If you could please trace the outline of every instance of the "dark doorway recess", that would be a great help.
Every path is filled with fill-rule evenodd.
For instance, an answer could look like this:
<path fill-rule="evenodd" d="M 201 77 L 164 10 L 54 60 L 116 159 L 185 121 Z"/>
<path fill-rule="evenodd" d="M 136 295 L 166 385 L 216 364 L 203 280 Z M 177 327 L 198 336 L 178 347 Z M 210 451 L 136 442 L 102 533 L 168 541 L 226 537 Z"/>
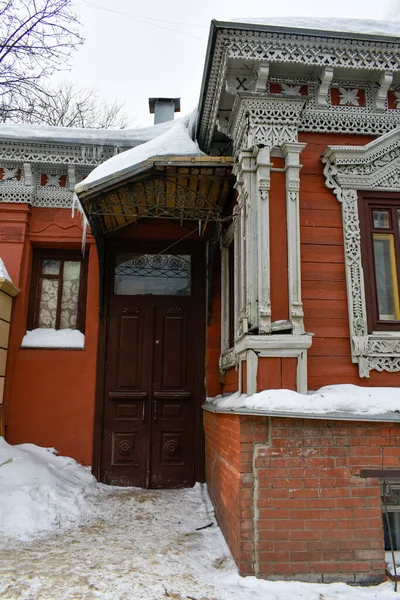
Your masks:
<path fill-rule="evenodd" d="M 204 456 L 201 406 L 204 398 L 205 276 L 203 245 L 201 241 L 174 244 L 172 249 L 166 249 L 172 244 L 170 240 L 148 246 L 141 242 L 138 248 L 133 247 L 132 242 L 110 247 L 107 252 L 106 286 L 107 292 L 103 355 L 104 359 L 104 371 L 101 397 L 102 404 L 97 424 L 100 465 L 97 471 L 101 481 L 107 484 L 151 488 L 171 488 L 191 486 L 197 480 L 203 480 Z"/>

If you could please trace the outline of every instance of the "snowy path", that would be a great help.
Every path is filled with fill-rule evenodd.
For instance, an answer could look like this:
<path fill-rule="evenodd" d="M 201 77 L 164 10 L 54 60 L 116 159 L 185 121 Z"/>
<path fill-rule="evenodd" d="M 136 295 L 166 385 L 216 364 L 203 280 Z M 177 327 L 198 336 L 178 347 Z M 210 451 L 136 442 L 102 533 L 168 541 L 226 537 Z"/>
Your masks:
<path fill-rule="evenodd" d="M 22 599 L 27 600 L 166 600 L 232 600 L 290 600 L 299 599 L 313 600 L 364 599 L 393 600 L 398 598 L 390 584 L 368 589 L 352 588 L 342 585 L 320 585 L 259 581 L 254 578 L 239 578 L 219 529 L 215 526 L 195 531 L 213 521 L 204 489 L 198 485 L 193 490 L 163 491 L 128 490 L 98 486 L 92 500 L 103 517 L 87 525 L 31 542 L 24 542 L 2 538 L 0 542 L 0 598 L 6 600 Z"/>

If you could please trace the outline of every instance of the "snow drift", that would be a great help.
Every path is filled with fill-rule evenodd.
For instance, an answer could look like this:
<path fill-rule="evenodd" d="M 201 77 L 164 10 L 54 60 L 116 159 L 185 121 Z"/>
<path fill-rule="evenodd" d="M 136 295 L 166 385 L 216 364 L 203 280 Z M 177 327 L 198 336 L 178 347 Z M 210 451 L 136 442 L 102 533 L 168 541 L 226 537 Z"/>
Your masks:
<path fill-rule="evenodd" d="M 228 396 L 219 396 L 208 399 L 208 404 L 218 409 L 234 411 L 244 409 L 285 413 L 297 413 L 320 414 L 339 413 L 359 416 L 378 415 L 400 412 L 400 389 L 388 387 L 383 388 L 361 387 L 349 384 L 326 386 L 311 394 L 302 394 L 286 389 L 275 389 L 262 391 L 251 396 L 242 395 L 237 392 Z"/>
<path fill-rule="evenodd" d="M 94 514 L 90 499 L 96 488 L 96 481 L 87 468 L 82 467 L 71 458 L 58 456 L 54 449 L 41 448 L 33 444 L 22 444 L 18 446 L 11 446 L 0 436 L 0 532 L 11 537 L 25 540 L 81 524 Z"/>

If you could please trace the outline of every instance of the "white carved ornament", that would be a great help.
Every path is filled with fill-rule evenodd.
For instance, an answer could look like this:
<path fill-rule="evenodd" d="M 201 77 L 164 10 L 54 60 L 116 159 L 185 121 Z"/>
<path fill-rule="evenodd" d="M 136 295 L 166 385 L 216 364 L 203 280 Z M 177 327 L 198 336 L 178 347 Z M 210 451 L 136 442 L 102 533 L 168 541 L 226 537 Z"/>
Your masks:
<path fill-rule="evenodd" d="M 237 94 L 227 129 L 227 134 L 233 139 L 235 154 L 244 148 L 250 148 L 254 146 L 280 146 L 284 143 L 297 141 L 297 135 L 301 112 L 305 103 L 304 99 L 300 97 L 290 98 L 279 98 L 267 97 L 261 94 Z"/>
<path fill-rule="evenodd" d="M 314 76 L 304 81 L 308 86 L 308 98 L 299 123 L 298 131 L 381 135 L 395 128 L 399 122 L 399 116 L 396 110 L 387 108 L 387 95 L 393 74 L 400 70 L 400 59 L 399 44 L 392 41 L 376 41 L 334 38 L 325 36 L 311 36 L 280 32 L 269 32 L 257 30 L 221 29 L 217 32 L 200 118 L 199 141 L 203 150 L 210 152 L 224 87 L 231 76 L 230 64 L 247 61 L 247 66 L 266 65 L 270 68 L 275 63 L 286 63 L 316 67 Z M 328 91 L 334 82 L 334 72 L 336 68 L 350 69 L 358 73 L 369 71 L 371 77 L 362 82 L 358 74 L 354 81 L 341 81 L 343 104 L 334 107 L 330 104 Z M 262 86 L 252 77 L 248 76 L 244 87 L 234 86 L 233 94 L 242 91 L 257 93 L 264 89 L 268 73 L 262 77 Z M 292 96 L 301 81 L 288 81 L 286 77 L 283 83 L 288 86 L 287 95 Z M 365 89 L 366 106 L 359 107 L 356 89 Z M 397 95 L 398 89 L 391 89 Z"/>
<path fill-rule="evenodd" d="M 359 377 L 368 377 L 371 370 L 394 372 L 400 371 L 400 333 L 390 332 L 368 334 L 363 272 L 361 258 L 361 241 L 358 210 L 358 191 L 368 190 L 400 192 L 400 127 L 363 147 L 329 147 L 323 158 L 326 186 L 332 190 L 342 206 L 347 288 L 352 356 L 353 362 L 359 363 Z"/>

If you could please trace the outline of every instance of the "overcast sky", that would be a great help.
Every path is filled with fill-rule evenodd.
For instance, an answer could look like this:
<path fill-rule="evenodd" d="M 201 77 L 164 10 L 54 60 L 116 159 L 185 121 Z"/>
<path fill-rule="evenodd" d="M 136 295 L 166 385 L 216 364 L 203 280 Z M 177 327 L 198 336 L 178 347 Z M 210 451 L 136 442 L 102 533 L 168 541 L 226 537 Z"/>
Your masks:
<path fill-rule="evenodd" d="M 83 87 L 97 87 L 103 99 L 124 101 L 127 112 L 137 127 L 152 124 L 153 119 L 148 110 L 148 98 L 154 96 L 181 97 L 182 115 L 192 110 L 198 101 L 210 23 L 212 19 L 227 20 L 231 18 L 250 17 L 306 16 L 313 17 L 341 17 L 386 20 L 397 15 L 396 4 L 399 0 L 336 0 L 332 1 L 302 0 L 283 0 L 276 2 L 265 0 L 253 0 L 246 2 L 235 0 L 151 0 L 147 2 L 131 0 L 74 0 L 75 8 L 83 25 L 85 43 L 73 57 L 71 70 L 56 77 L 74 82 Z"/>

